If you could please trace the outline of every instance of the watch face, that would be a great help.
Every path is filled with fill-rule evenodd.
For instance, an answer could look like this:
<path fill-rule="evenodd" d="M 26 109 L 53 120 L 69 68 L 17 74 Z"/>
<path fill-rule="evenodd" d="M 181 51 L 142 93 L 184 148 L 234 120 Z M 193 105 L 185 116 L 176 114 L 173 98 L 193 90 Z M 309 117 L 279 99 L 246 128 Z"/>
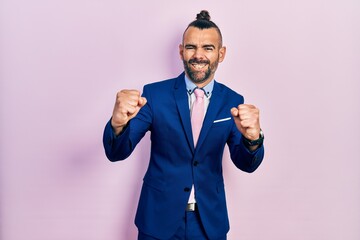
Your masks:
<path fill-rule="evenodd" d="M 263 143 L 264 135 L 262 130 L 260 128 L 259 139 L 253 141 L 249 141 L 249 144 L 250 146 L 259 145 Z"/>
<path fill-rule="evenodd" d="M 261 145 L 263 143 L 264 137 L 263 131 L 260 128 L 259 139 L 255 140 L 251 140 L 247 139 L 244 137 L 243 136 L 243 141 L 245 145 L 250 146 Z"/>
<path fill-rule="evenodd" d="M 259 138 L 258 140 L 252 141 L 250 143 L 251 146 L 258 145 L 259 145 L 261 141 Z"/>

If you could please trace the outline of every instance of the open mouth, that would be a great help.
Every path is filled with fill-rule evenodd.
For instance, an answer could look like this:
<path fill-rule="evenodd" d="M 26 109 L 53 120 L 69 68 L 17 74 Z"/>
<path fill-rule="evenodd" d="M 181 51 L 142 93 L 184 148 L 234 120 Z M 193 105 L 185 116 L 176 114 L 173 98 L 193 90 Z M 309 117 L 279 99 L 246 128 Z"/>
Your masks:
<path fill-rule="evenodd" d="M 199 70 L 201 70 L 205 68 L 206 65 L 207 67 L 207 64 L 205 63 L 192 63 L 191 65 L 194 69 Z"/>
<path fill-rule="evenodd" d="M 205 69 L 205 67 L 209 64 L 206 62 L 199 62 L 191 61 L 189 62 L 192 67 L 196 70 L 201 70 Z"/>

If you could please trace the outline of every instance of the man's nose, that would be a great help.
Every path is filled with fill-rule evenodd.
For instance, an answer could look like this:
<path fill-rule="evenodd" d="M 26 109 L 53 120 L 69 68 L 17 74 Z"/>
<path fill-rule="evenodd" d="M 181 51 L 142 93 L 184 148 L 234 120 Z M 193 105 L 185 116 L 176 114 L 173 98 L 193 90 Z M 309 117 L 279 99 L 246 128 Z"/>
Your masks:
<path fill-rule="evenodd" d="M 200 48 L 199 48 L 195 50 L 194 55 L 193 57 L 199 59 L 204 59 L 204 50 Z"/>

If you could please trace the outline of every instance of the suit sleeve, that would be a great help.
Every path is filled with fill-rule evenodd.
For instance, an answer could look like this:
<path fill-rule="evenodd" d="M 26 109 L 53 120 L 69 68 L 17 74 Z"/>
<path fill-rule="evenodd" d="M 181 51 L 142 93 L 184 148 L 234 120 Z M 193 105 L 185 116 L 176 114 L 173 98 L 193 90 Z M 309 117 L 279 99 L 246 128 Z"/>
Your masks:
<path fill-rule="evenodd" d="M 232 132 L 232 136 L 229 138 L 228 143 L 231 158 L 236 167 L 244 171 L 249 173 L 253 172 L 258 168 L 262 161 L 264 156 L 264 147 L 263 145 L 261 146 L 256 150 L 252 152 L 245 146 L 242 140 L 242 136 L 241 134 L 236 127 L 235 123 Z"/>
<path fill-rule="evenodd" d="M 227 142 L 229 149 L 231 158 L 236 167 L 244 171 L 249 173 L 253 172 L 258 168 L 262 161 L 264 157 L 264 146 L 262 145 L 256 150 L 252 152 L 245 146 L 242 140 L 242 135 L 236 126 L 235 122 L 233 121 L 231 132 Z M 236 107 L 239 103 L 241 104 L 245 102 L 242 96 L 240 98 L 234 106 Z"/>
<path fill-rule="evenodd" d="M 141 108 L 137 116 L 130 120 L 127 127 L 124 130 L 119 136 L 115 136 L 114 132 L 111 125 L 111 120 L 109 120 L 105 127 L 103 137 L 103 143 L 105 151 L 107 158 L 111 161 L 117 161 L 126 159 L 132 153 L 136 146 L 148 130 L 150 130 L 152 121 L 152 113 L 150 105 L 151 98 L 149 93 L 148 95 L 147 87 L 145 85 L 142 96 L 147 98 L 147 104 Z"/>

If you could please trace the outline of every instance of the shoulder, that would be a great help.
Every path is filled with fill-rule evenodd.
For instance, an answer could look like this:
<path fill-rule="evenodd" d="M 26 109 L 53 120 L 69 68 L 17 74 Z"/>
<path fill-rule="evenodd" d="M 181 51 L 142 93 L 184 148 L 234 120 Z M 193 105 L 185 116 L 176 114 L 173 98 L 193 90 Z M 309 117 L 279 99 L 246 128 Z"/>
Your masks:
<path fill-rule="evenodd" d="M 173 88 L 176 84 L 179 78 L 180 77 L 175 77 L 177 78 L 173 78 L 159 81 L 146 84 L 144 87 L 144 89 L 153 90 L 160 90 L 166 88 Z"/>
<path fill-rule="evenodd" d="M 170 98 L 172 95 L 175 89 L 179 87 L 179 85 L 185 85 L 184 80 L 181 81 L 181 74 L 179 77 L 175 78 L 168 79 L 155 82 L 146 84 L 143 89 L 143 96 L 144 96 L 149 99 L 158 99 L 160 100 L 166 98 Z"/>
<path fill-rule="evenodd" d="M 218 91 L 223 94 L 229 99 L 233 99 L 238 101 L 242 101 L 243 103 L 244 98 L 243 96 L 227 86 L 223 84 L 216 81 L 215 80 L 214 88 Z"/>

